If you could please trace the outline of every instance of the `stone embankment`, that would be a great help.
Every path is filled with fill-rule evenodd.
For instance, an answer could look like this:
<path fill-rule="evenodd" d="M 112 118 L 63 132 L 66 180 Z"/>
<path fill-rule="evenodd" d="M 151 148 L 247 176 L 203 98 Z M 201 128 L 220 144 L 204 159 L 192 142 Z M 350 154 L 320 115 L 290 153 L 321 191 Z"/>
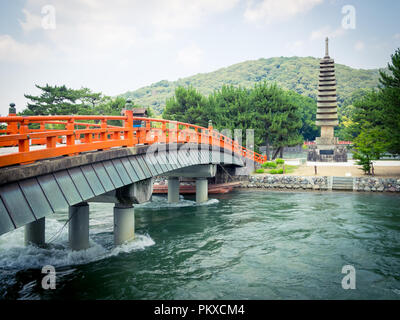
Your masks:
<path fill-rule="evenodd" d="M 334 177 L 322 176 L 283 176 L 267 175 L 261 176 L 253 175 L 248 177 L 248 179 L 242 182 L 242 187 L 247 188 L 254 188 L 296 190 L 338 190 L 340 189 L 335 187 Z M 400 179 L 394 178 L 354 177 L 349 177 L 348 179 L 352 182 L 347 190 L 349 191 L 370 192 L 400 192 Z M 340 191 L 344 188 L 341 186 Z"/>
<path fill-rule="evenodd" d="M 358 191 L 373 192 L 400 192 L 400 179 L 396 178 L 381 178 L 363 177 L 358 178 L 354 178 L 354 190 Z"/>
<path fill-rule="evenodd" d="M 310 177 L 288 176 L 276 176 L 269 175 L 267 176 L 249 176 L 248 181 L 242 181 L 242 187 L 253 188 L 281 189 L 292 189 L 315 190 L 329 190 L 328 177 Z"/>

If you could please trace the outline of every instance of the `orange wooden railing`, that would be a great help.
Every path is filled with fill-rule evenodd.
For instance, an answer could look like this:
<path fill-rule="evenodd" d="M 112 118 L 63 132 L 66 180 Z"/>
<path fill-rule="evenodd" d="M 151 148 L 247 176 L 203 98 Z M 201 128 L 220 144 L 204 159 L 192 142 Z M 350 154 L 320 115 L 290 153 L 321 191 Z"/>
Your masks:
<path fill-rule="evenodd" d="M 222 147 L 242 156 L 259 163 L 264 163 L 267 159 L 266 157 L 239 145 L 236 141 L 219 133 L 210 126 L 206 128 L 185 123 L 159 119 L 133 117 L 132 111 L 126 111 L 124 116 L 16 116 L 0 117 L 0 123 L 7 123 L 7 129 L 0 130 L 0 146 L 18 146 L 18 152 L 0 155 L 0 167 L 21 164 L 28 164 L 40 160 L 62 156 L 72 156 L 87 151 L 104 150 L 115 147 L 132 147 L 139 144 L 148 145 L 156 143 L 190 143 L 205 144 Z M 123 126 L 114 126 L 107 124 L 111 120 L 118 120 L 122 122 Z M 46 145 L 45 149 L 31 150 L 30 145 Z M 50 129 L 48 125 L 63 125 L 64 129 Z M 133 121 L 142 121 L 142 127 L 133 127 Z M 39 129 L 28 128 L 33 124 L 39 124 Z M 94 120 L 98 123 L 90 123 Z"/>

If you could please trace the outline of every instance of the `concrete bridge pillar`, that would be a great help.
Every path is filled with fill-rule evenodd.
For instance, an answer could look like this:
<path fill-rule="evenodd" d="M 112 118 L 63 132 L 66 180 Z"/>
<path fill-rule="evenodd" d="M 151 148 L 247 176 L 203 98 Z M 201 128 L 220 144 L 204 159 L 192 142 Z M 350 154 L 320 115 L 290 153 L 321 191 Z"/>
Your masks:
<path fill-rule="evenodd" d="M 207 178 L 196 178 L 196 202 L 198 203 L 202 203 L 208 201 L 208 182 Z"/>
<path fill-rule="evenodd" d="M 179 178 L 177 177 L 169 177 L 168 180 L 168 203 L 178 203 L 179 201 Z"/>
<path fill-rule="evenodd" d="M 25 244 L 26 246 L 31 244 L 37 246 L 43 246 L 45 243 L 45 217 L 33 222 L 26 225 L 25 226 Z"/>
<path fill-rule="evenodd" d="M 124 243 L 130 240 L 134 240 L 135 223 L 134 206 L 126 204 L 121 204 L 117 203 L 114 207 L 114 243 L 116 246 Z"/>
<path fill-rule="evenodd" d="M 70 248 L 75 251 L 82 250 L 89 248 L 89 205 L 85 202 L 69 207 L 69 216 L 70 220 L 69 225 L 69 240 Z"/>

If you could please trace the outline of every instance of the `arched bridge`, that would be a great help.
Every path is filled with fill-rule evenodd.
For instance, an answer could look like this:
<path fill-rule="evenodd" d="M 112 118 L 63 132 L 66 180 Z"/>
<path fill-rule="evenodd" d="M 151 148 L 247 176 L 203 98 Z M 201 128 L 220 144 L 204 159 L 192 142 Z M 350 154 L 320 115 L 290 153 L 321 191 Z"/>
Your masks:
<path fill-rule="evenodd" d="M 266 161 L 265 157 L 243 147 L 237 142 L 213 129 L 211 124 L 206 128 L 179 122 L 155 119 L 133 117 L 132 111 L 126 111 L 124 116 L 43 116 L 21 117 L 11 113 L 8 117 L 0 117 L 0 122 L 7 125 L 6 129 L 0 130 L 0 144 L 2 153 L 0 155 L 0 235 L 25 225 L 25 242 L 40 245 L 44 245 L 45 217 L 69 206 L 69 235 L 71 248 L 75 250 L 86 249 L 89 245 L 89 209 L 88 202 L 106 202 L 115 203 L 114 212 L 114 242 L 120 244 L 134 237 L 134 217 L 133 204 L 145 202 L 151 198 L 153 184 L 152 178 L 158 176 L 168 176 L 168 202 L 175 202 L 179 200 L 179 177 L 196 177 L 196 201 L 202 202 L 207 200 L 207 178 L 215 175 L 217 164 L 234 167 L 242 167 L 247 163 L 261 163 Z"/>

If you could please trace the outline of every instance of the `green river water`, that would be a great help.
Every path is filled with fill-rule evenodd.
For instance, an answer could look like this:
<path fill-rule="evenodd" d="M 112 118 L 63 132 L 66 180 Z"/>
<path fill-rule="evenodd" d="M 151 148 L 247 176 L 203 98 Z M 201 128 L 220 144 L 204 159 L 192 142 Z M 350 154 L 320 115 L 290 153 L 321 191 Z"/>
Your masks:
<path fill-rule="evenodd" d="M 113 248 L 113 222 L 112 205 L 92 204 L 90 226 L 91 249 L 81 252 L 71 252 L 68 248 L 67 227 L 47 248 L 23 247 L 23 228 L 0 237 L 0 299 L 400 299 L 400 199 L 399 195 L 331 192 L 322 193 L 312 192 L 305 193 L 256 191 L 246 191 L 214 196 L 204 205 L 197 205 L 188 196 L 177 205 L 168 205 L 165 197 L 155 195 L 152 202 L 136 206 L 136 240 L 120 247 Z M 56 267 L 57 285 L 56 290 L 42 290 L 40 269 L 45 265 L 52 265 Z M 68 213 L 62 212 L 46 220 L 46 237 L 51 238 L 64 224 Z M 343 290 L 341 283 L 343 278 L 342 269 L 344 265 L 353 265 L 356 271 L 356 290 Z"/>

